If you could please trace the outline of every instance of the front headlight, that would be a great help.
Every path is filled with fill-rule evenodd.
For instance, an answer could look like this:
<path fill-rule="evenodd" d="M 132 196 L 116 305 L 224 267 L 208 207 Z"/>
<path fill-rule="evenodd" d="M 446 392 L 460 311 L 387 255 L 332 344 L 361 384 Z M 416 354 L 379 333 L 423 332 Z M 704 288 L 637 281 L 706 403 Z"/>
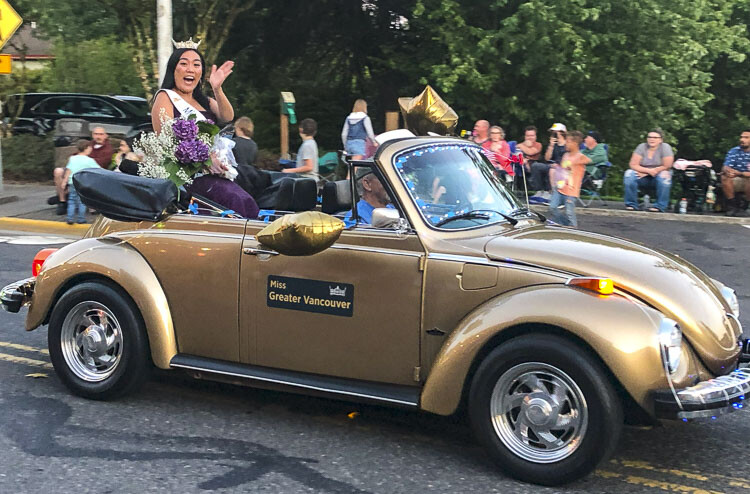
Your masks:
<path fill-rule="evenodd" d="M 739 317 L 739 306 L 738 299 L 736 293 L 733 289 L 726 286 L 723 286 L 720 291 L 722 295 L 736 317 Z"/>
<path fill-rule="evenodd" d="M 659 327 L 659 342 L 662 358 L 666 367 L 670 373 L 674 373 L 679 366 L 681 354 L 682 333 L 680 327 L 675 321 L 668 318 L 663 318 Z"/>

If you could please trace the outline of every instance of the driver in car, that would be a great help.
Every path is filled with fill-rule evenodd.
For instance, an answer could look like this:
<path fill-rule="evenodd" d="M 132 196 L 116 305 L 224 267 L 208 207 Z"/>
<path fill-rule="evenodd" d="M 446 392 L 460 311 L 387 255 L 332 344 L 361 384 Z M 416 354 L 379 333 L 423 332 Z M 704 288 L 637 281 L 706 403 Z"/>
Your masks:
<path fill-rule="evenodd" d="M 359 223 L 371 224 L 373 210 L 377 208 L 393 207 L 390 203 L 390 199 L 385 189 L 380 181 L 370 168 L 365 167 L 361 167 L 356 170 L 357 183 L 357 189 L 360 199 L 356 204 L 356 208 L 359 218 Z M 346 215 L 345 220 L 351 220 L 354 211 L 349 211 Z"/>

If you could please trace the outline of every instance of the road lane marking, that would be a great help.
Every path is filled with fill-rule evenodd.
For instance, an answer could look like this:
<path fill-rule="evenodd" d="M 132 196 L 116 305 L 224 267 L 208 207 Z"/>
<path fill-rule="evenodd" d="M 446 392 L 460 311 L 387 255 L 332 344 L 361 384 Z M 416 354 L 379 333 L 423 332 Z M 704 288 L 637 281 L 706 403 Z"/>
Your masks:
<path fill-rule="evenodd" d="M 15 349 L 29 352 L 40 353 L 47 355 L 49 355 L 49 351 L 46 349 L 41 349 L 24 345 L 8 342 L 0 341 L 0 347 L 12 348 Z"/>
<path fill-rule="evenodd" d="M 25 365 L 39 367 L 52 369 L 53 367 L 51 363 L 33 359 L 8 354 L 0 353 L 0 360 L 7 361 L 13 363 L 17 363 Z"/>
<path fill-rule="evenodd" d="M 595 475 L 602 478 L 609 479 L 618 479 L 628 484 L 671 492 L 694 494 L 725 494 L 720 491 L 707 490 L 697 487 L 652 479 L 644 477 L 603 470 L 596 470 Z"/>
<path fill-rule="evenodd" d="M 609 463 L 617 466 L 639 470 L 661 473 L 696 481 L 703 482 L 709 482 L 716 486 L 716 484 L 725 484 L 730 487 L 750 490 L 750 479 L 741 478 L 724 475 L 716 473 L 707 473 L 690 471 L 679 469 L 659 467 L 645 461 L 637 460 L 624 460 L 612 459 Z M 609 472 L 600 476 L 604 477 L 608 475 L 616 477 L 627 477 L 627 474 L 620 474 L 613 472 Z M 691 491 L 679 491 L 682 492 L 693 492 Z"/>

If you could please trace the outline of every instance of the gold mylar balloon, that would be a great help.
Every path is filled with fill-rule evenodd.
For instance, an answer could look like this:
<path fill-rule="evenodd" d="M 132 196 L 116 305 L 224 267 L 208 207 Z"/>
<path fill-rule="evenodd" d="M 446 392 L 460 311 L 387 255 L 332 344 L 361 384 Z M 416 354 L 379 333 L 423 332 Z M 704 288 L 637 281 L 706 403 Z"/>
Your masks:
<path fill-rule="evenodd" d="M 407 129 L 418 135 L 428 135 L 428 131 L 443 135 L 453 134 L 459 117 L 454 110 L 438 95 L 429 84 L 419 96 L 412 98 L 399 98 L 398 101 Z"/>
<path fill-rule="evenodd" d="M 328 248 L 338 239 L 345 226 L 344 222 L 330 215 L 315 211 L 308 211 L 299 213 L 285 215 L 269 224 L 256 235 L 256 239 L 262 244 L 277 251 L 282 254 L 292 256 L 302 256 L 315 254 Z"/>

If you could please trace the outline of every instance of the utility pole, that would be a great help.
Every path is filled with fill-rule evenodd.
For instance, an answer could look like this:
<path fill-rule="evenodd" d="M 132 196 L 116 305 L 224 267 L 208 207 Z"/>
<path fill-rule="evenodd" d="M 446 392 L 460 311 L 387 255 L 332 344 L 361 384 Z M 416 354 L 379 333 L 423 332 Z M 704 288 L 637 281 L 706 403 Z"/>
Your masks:
<path fill-rule="evenodd" d="M 157 45 L 159 76 L 159 86 L 163 80 L 167 62 L 172 52 L 172 38 L 173 34 L 172 27 L 172 0 L 157 0 Z"/>

